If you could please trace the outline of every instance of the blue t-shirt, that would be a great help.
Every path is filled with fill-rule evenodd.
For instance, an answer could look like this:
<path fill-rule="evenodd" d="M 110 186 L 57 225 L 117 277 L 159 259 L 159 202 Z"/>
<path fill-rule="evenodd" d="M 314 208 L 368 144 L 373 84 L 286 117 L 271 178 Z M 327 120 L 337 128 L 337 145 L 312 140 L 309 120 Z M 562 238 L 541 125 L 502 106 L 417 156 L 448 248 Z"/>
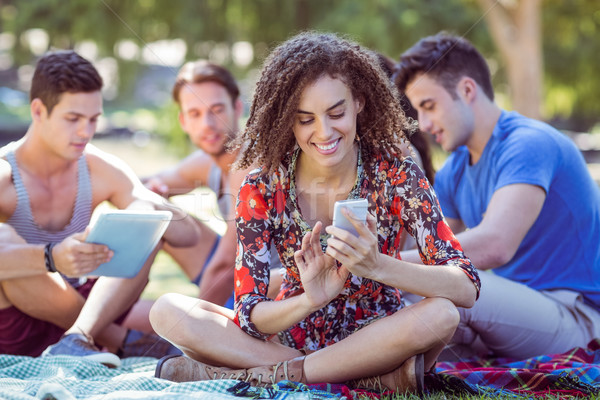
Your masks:
<path fill-rule="evenodd" d="M 441 206 L 446 217 L 462 220 L 466 227 L 473 228 L 481 222 L 494 192 L 503 186 L 520 183 L 535 185 L 545 189 L 546 198 L 539 216 L 523 240 L 513 258 L 506 264 L 493 270 L 499 275 L 538 290 L 557 289 L 568 289 L 582 293 L 587 303 L 600 310 L 600 190 L 590 174 L 581 153 L 570 139 L 547 124 L 527 118 L 515 112 L 503 111 L 479 161 L 474 165 L 470 165 L 470 156 L 466 147 L 462 146 L 451 154 L 436 176 L 435 187 Z"/>

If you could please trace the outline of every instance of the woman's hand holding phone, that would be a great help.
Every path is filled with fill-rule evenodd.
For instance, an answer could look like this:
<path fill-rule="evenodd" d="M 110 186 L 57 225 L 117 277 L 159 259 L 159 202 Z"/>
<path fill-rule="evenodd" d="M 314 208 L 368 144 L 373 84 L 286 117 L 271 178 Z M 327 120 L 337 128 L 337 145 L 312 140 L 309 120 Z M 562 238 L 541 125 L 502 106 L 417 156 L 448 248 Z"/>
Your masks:
<path fill-rule="evenodd" d="M 353 223 L 352 222 L 363 224 L 365 224 L 368 211 L 368 203 L 367 199 L 352 199 L 348 200 L 335 201 L 334 208 L 333 226 L 339 228 L 346 230 L 359 237 L 359 235 Z M 350 210 L 352 214 L 350 218 L 346 217 L 342 211 L 345 208 Z"/>
<path fill-rule="evenodd" d="M 368 204 L 366 199 L 362 199 L 362 203 L 336 202 L 334 209 L 334 224 L 326 228 L 326 232 L 332 236 L 327 240 L 328 245 L 326 253 L 340 262 L 351 272 L 356 275 L 374 279 L 379 253 L 376 230 L 376 218 L 367 211 Z M 351 225 L 352 229 L 346 229 L 347 223 Z M 360 215 L 355 214 L 355 209 Z M 339 210 L 337 215 L 335 209 Z M 346 204 L 351 204 L 350 208 Z M 344 218 L 339 218 L 338 214 Z"/>

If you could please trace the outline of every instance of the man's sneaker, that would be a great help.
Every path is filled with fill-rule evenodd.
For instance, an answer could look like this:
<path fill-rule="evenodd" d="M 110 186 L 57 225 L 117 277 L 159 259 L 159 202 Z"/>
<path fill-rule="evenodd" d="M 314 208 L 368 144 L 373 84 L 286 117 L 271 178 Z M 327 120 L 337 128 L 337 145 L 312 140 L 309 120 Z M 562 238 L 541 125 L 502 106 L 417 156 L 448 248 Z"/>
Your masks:
<path fill-rule="evenodd" d="M 76 333 L 71 334 L 63 335 L 59 341 L 53 345 L 49 346 L 42 354 L 42 356 L 64 355 L 77 356 L 89 360 L 98 362 L 103 364 L 110 368 L 116 368 L 121 366 L 121 359 L 113 353 L 100 351 L 94 344 L 92 339 L 82 334 Z"/>
<path fill-rule="evenodd" d="M 148 357 L 161 358 L 168 355 L 182 355 L 183 353 L 176 347 L 161 337 L 155 334 L 142 332 L 129 329 L 123 343 L 117 354 L 122 358 L 135 357 Z"/>

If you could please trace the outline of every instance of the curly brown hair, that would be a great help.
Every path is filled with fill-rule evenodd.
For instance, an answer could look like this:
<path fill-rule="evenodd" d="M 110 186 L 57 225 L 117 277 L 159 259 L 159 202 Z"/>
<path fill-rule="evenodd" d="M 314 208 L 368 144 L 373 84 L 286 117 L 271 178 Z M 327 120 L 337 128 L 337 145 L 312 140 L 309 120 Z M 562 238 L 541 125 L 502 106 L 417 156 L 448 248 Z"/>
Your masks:
<path fill-rule="evenodd" d="M 325 75 L 342 80 L 349 88 L 354 98 L 364 98 L 364 107 L 357 117 L 357 135 L 360 142 L 363 161 L 369 164 L 379 153 L 386 159 L 401 157 L 399 144 L 408 137 L 404 133 L 410 130 L 410 125 L 405 117 L 399 102 L 396 88 L 381 69 L 374 53 L 351 41 L 329 33 L 304 32 L 293 37 L 273 50 L 265 61 L 256 89 L 245 130 L 237 138 L 235 146 L 243 148 L 236 167 L 247 168 L 252 165 L 260 165 L 270 172 L 276 170 L 283 157 L 294 148 L 296 142 L 292 129 L 302 92 L 309 85 Z"/>
<path fill-rule="evenodd" d="M 417 129 L 409 133 L 409 141 L 417 150 L 422 161 L 425 174 L 430 183 L 433 184 L 435 179 L 435 174 L 436 172 L 432 160 L 432 152 L 428 141 L 423 131 Z M 403 110 L 406 116 L 414 121 L 418 121 L 418 112 L 414 109 L 404 93 L 398 88 L 400 97 L 399 99 Z M 396 62 L 392 59 L 381 53 L 376 53 L 380 65 L 387 76 L 391 79 L 393 75 Z"/>

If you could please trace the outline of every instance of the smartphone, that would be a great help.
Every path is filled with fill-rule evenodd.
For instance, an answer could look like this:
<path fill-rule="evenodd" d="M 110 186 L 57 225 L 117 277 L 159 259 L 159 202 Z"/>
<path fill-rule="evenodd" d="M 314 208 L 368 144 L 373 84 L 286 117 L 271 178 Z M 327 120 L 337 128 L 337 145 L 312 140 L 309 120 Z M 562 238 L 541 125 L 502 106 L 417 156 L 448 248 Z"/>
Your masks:
<path fill-rule="evenodd" d="M 334 207 L 333 226 L 346 230 L 357 236 L 360 236 L 350 221 L 341 212 L 344 207 L 350 209 L 354 215 L 354 217 L 358 222 L 363 224 L 365 223 L 368 210 L 368 203 L 367 199 L 352 199 L 346 200 L 336 201 Z"/>

